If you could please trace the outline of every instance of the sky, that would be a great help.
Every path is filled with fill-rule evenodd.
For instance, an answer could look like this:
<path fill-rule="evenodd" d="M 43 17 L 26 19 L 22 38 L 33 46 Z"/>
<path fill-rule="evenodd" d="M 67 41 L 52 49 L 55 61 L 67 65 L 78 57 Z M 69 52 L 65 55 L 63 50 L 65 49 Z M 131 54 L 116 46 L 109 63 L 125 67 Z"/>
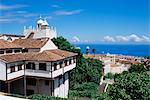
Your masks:
<path fill-rule="evenodd" d="M 149 16 L 150 10 L 150 0 L 0 0 L 0 33 L 22 34 L 24 26 L 36 26 L 36 23 L 40 15 L 48 20 L 50 26 L 54 26 L 57 28 L 58 36 L 62 36 L 66 38 L 70 41 L 74 43 L 113 43 L 117 44 L 124 43 L 141 43 L 150 43 L 150 14 Z"/>

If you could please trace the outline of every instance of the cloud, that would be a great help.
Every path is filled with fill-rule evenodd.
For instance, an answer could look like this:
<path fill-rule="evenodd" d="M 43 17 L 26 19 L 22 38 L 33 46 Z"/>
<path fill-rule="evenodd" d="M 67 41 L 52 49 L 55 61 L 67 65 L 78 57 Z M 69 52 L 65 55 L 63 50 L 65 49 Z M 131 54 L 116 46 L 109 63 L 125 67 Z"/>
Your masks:
<path fill-rule="evenodd" d="M 51 7 L 56 8 L 62 8 L 58 5 L 51 5 Z"/>
<path fill-rule="evenodd" d="M 113 37 L 109 36 L 105 36 L 104 39 L 104 41 L 109 42 L 115 42 L 115 39 Z"/>
<path fill-rule="evenodd" d="M 24 23 L 28 20 L 27 19 L 17 18 L 0 18 L 0 22 L 3 23 L 10 23 L 15 22 L 20 23 Z"/>
<path fill-rule="evenodd" d="M 71 11 L 67 10 L 69 11 L 65 10 L 59 10 L 54 12 L 54 14 L 59 15 L 72 15 L 81 13 L 83 10 L 79 9 L 77 10 L 69 10 Z"/>
<path fill-rule="evenodd" d="M 0 4 L 0 10 L 8 10 L 20 8 L 24 7 L 28 7 L 28 5 L 19 5 L 21 4 L 13 5 L 4 5 Z"/>
<path fill-rule="evenodd" d="M 118 41 L 127 42 L 130 40 L 125 36 L 116 36 L 116 40 Z"/>
<path fill-rule="evenodd" d="M 71 41 L 74 42 L 80 42 L 80 41 L 79 37 L 75 36 L 73 37 L 72 37 Z"/>
<path fill-rule="evenodd" d="M 130 41 L 137 42 L 141 42 L 142 40 L 142 38 L 134 34 L 132 34 L 128 37 Z"/>
<path fill-rule="evenodd" d="M 105 36 L 103 39 L 104 41 L 109 42 L 150 42 L 150 37 L 148 36 L 142 35 L 144 36 L 139 36 L 135 34 L 130 34 L 132 35 L 124 36 L 120 36 L 122 35 L 111 37 L 113 36 Z"/>

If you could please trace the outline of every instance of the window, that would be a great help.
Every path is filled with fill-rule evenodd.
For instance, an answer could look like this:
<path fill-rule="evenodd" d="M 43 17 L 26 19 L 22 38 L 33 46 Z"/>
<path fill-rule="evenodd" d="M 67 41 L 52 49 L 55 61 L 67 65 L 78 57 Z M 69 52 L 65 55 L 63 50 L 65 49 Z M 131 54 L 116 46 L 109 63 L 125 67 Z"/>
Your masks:
<path fill-rule="evenodd" d="M 31 69 L 35 70 L 35 64 L 30 62 L 27 64 L 26 65 L 26 69 Z"/>
<path fill-rule="evenodd" d="M 43 70 L 46 71 L 46 63 L 39 63 L 39 70 Z"/>
<path fill-rule="evenodd" d="M 28 52 L 28 49 L 24 49 L 23 48 L 22 53 Z"/>
<path fill-rule="evenodd" d="M 26 82 L 28 86 L 29 85 L 36 86 L 36 79 L 32 78 L 27 78 Z"/>
<path fill-rule="evenodd" d="M 58 63 L 60 64 L 60 68 L 64 67 L 63 66 L 63 62 Z"/>
<path fill-rule="evenodd" d="M 54 71 L 57 70 L 57 63 L 54 63 Z"/>
<path fill-rule="evenodd" d="M 12 41 L 12 39 L 9 35 L 7 39 L 8 40 Z"/>
<path fill-rule="evenodd" d="M 65 60 L 65 66 L 69 65 L 66 63 L 69 61 Z"/>
<path fill-rule="evenodd" d="M 18 71 L 21 70 L 22 70 L 22 64 L 18 65 Z"/>
<path fill-rule="evenodd" d="M 0 54 L 4 54 L 4 51 L 0 51 Z"/>
<path fill-rule="evenodd" d="M 7 51 L 6 49 L 6 53 L 12 53 L 12 50 L 8 49 Z"/>
<path fill-rule="evenodd" d="M 49 86 L 49 80 L 45 80 L 45 85 L 48 86 Z"/>
<path fill-rule="evenodd" d="M 76 60 L 74 56 L 73 61 L 75 64 L 76 62 Z"/>
<path fill-rule="evenodd" d="M 14 50 L 15 54 L 16 53 L 20 52 L 19 48 L 18 50 Z"/>
<path fill-rule="evenodd" d="M 69 65 L 73 63 L 71 61 L 73 60 L 69 59 Z"/>
<path fill-rule="evenodd" d="M 10 66 L 10 73 L 15 72 L 15 66 Z"/>

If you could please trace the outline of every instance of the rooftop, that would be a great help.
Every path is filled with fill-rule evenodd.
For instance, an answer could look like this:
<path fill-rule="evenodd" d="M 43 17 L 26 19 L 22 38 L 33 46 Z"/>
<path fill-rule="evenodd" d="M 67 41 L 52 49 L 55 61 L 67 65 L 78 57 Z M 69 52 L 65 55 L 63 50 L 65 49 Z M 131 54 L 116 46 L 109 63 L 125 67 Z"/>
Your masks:
<path fill-rule="evenodd" d="M 34 52 L 22 53 L 14 54 L 4 55 L 0 56 L 0 60 L 4 61 L 8 63 L 13 62 L 26 60 L 37 61 L 55 61 L 63 59 L 66 57 L 76 56 L 78 54 L 70 52 L 57 49 L 53 50 L 48 50 L 41 52 Z M 64 52 L 64 53 L 63 55 L 59 55 L 58 52 Z"/>
<path fill-rule="evenodd" d="M 1 39 L 0 40 L 0 49 L 15 48 L 21 48 L 21 46 L 11 42 Z"/>
<path fill-rule="evenodd" d="M 33 39 L 27 38 L 29 39 L 15 39 L 12 43 L 19 45 L 23 48 L 40 48 L 44 46 L 47 42 L 49 39 L 48 38 L 40 39 Z"/>

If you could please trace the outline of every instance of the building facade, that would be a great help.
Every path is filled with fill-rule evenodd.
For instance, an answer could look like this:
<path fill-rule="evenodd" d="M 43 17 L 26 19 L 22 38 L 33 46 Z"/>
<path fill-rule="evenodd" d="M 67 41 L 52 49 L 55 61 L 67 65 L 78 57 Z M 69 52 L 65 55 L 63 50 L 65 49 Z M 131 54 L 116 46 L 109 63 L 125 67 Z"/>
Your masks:
<path fill-rule="evenodd" d="M 39 94 L 43 94 L 52 96 L 56 96 L 60 97 L 67 98 L 68 94 L 69 86 L 69 71 L 70 71 L 76 67 L 76 58 L 77 54 L 75 53 L 70 52 L 58 49 L 56 45 L 51 41 L 51 39 L 57 36 L 56 31 L 56 30 L 50 28 L 48 23 L 45 19 L 43 21 L 41 17 L 37 22 L 37 29 L 30 29 L 30 31 L 27 29 L 24 30 L 24 34 L 25 36 L 21 38 L 17 38 L 11 41 L 9 41 L 6 39 L 0 39 L 0 91 L 2 92 L 18 94 L 25 95 Z"/>

